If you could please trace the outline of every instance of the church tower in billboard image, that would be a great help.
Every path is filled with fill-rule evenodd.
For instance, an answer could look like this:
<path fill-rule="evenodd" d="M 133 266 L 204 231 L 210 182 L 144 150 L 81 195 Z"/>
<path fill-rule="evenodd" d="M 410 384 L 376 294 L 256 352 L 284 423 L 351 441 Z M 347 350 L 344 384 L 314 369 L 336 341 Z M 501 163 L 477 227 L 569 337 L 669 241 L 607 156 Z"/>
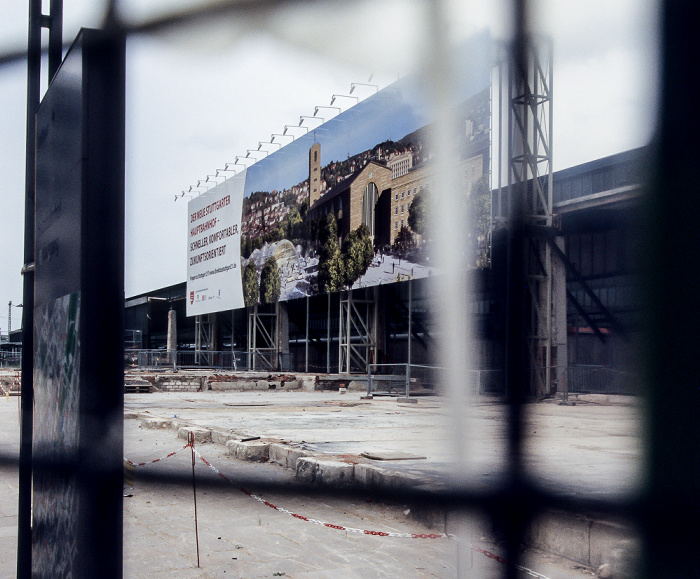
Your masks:
<path fill-rule="evenodd" d="M 320 188 L 321 184 L 321 147 L 320 143 L 314 143 L 309 152 L 309 208 L 320 198 L 321 194 Z"/>

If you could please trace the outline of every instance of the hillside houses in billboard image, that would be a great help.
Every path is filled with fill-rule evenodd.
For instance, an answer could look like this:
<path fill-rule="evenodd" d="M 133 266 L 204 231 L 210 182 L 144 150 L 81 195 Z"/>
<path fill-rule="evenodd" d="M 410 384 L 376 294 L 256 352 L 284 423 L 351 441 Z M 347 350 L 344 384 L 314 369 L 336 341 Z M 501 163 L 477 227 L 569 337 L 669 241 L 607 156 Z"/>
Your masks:
<path fill-rule="evenodd" d="M 285 300 L 348 288 L 369 286 L 437 274 L 429 264 L 430 235 L 428 228 L 430 196 L 440 194 L 436 189 L 438 167 L 428 140 L 429 126 L 423 126 L 397 140 L 385 140 L 344 160 L 327 161 L 322 155 L 329 142 L 315 136 L 305 153 L 307 158 L 294 154 L 297 173 L 301 162 L 309 173 L 304 180 L 281 190 L 251 192 L 243 201 L 241 257 L 243 272 L 249 263 L 248 284 L 254 284 L 251 266 L 255 267 L 258 285 L 264 284 L 262 273 L 266 263 L 274 258 L 280 278 L 278 299 Z M 460 105 L 459 173 L 464 194 L 464 206 L 454 210 L 465 210 L 469 205 L 470 217 L 469 230 L 473 232 L 472 247 L 468 248 L 473 266 L 485 266 L 490 193 L 487 179 L 489 171 L 489 95 L 487 89 Z M 259 292 L 251 291 L 248 295 L 263 295 Z"/>

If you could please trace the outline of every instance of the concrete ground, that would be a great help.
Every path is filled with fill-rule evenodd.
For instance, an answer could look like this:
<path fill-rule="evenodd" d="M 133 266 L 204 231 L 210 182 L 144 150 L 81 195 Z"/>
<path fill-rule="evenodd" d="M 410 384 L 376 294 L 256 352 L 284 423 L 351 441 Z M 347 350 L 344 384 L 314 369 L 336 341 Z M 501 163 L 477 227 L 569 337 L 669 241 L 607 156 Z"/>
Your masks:
<path fill-rule="evenodd" d="M 419 539 L 351 533 L 310 523 L 272 509 L 242 493 L 234 485 L 229 492 L 200 488 L 197 492 L 197 509 L 200 563 L 197 567 L 193 490 L 191 485 L 177 486 L 141 482 L 138 475 L 144 471 L 179 474 L 191 472 L 191 453 L 187 450 L 161 462 L 137 468 L 134 487 L 125 486 L 124 511 L 125 543 L 124 547 L 125 577 L 306 577 L 310 578 L 437 577 L 470 577 L 485 579 L 503 576 L 503 564 L 488 554 L 497 556 L 503 551 L 467 522 L 450 524 L 457 539 Z M 427 534 L 432 532 L 410 518 L 405 505 L 387 505 L 360 498 L 315 497 L 312 491 L 291 495 L 257 491 L 262 499 L 297 514 L 339 526 L 390 533 Z M 164 455 L 182 445 L 172 431 L 146 428 L 137 420 L 126 420 L 125 425 L 125 452 L 133 462 L 144 462 Z M 231 479 L 254 472 L 268 480 L 293 484 L 293 472 L 272 463 L 252 463 L 230 459 L 221 445 L 205 443 L 195 445 L 203 457 Z M 525 552 L 521 577 L 532 577 L 531 570 L 539 573 L 538 577 L 583 579 L 595 576 L 591 568 L 535 550 Z M 200 463 L 195 467 L 198 483 L 217 475 Z"/>
<path fill-rule="evenodd" d="M 379 397 L 365 401 L 359 392 L 340 393 L 331 391 L 269 391 L 265 392 L 208 391 L 192 393 L 127 394 L 125 410 L 169 420 L 173 429 L 183 424 L 227 432 L 236 439 L 256 437 L 269 441 L 278 441 L 315 455 L 355 455 L 398 452 L 423 458 L 386 461 L 373 460 L 371 464 L 436 481 L 443 481 L 457 472 L 464 473 L 477 483 L 490 484 L 505 465 L 506 406 L 483 400 L 467 411 L 453 412 L 449 401 L 441 397 L 420 398 L 416 404 L 400 403 L 395 398 Z M 630 398 L 627 404 L 599 404 L 580 401 L 574 406 L 561 406 L 555 403 L 534 403 L 526 406 L 526 463 L 533 478 L 554 492 L 580 496 L 619 496 L 636 491 L 641 479 L 643 417 L 641 407 Z"/>
<path fill-rule="evenodd" d="M 124 485 L 124 577 L 186 578 L 267 577 L 369 578 L 374 577 L 458 577 L 493 578 L 502 576 L 503 564 L 496 559 L 502 551 L 478 531 L 479 525 L 453 521 L 450 528 L 457 538 L 424 539 L 358 534 L 309 523 L 264 505 L 231 486 L 230 490 L 216 491 L 202 484 L 216 475 L 200 462 L 196 468 L 199 553 L 198 567 L 194 518 L 193 487 L 146 481 L 144 473 L 183 475 L 191 472 L 191 451 L 184 450 L 171 457 L 136 469 L 134 485 Z M 261 498 L 300 515 L 348 528 L 366 529 L 385 533 L 428 534 L 432 532 L 411 519 L 404 505 L 376 504 L 368 498 L 317 497 L 312 491 L 291 494 L 259 493 Z M 12 467 L 0 471 L 0 579 L 13 578 L 16 570 L 17 472 Z M 134 462 L 147 462 L 183 447 L 183 441 L 171 430 L 146 428 L 141 420 L 125 420 L 125 455 Z M 198 452 L 230 479 L 253 474 L 265 480 L 293 484 L 294 472 L 275 464 L 232 460 L 222 445 L 207 443 L 197 445 Z M 585 579 L 594 576 L 590 568 L 533 549 L 525 552 L 521 577 Z M 6 456 L 17 456 L 19 442 L 18 398 L 0 399 L 0 452 Z"/>
<path fill-rule="evenodd" d="M 366 500 L 314 496 L 312 491 L 287 495 L 259 493 L 262 498 L 297 514 L 339 526 L 393 533 L 425 534 L 446 530 L 460 539 L 414 539 L 357 534 L 316 525 L 271 509 L 232 487 L 230 494 L 202 488 L 197 495 L 200 547 L 200 568 L 195 557 L 192 488 L 139 481 L 140 469 L 172 469 L 175 474 L 191 468 L 191 456 L 185 450 L 162 462 L 138 468 L 134 488 L 125 486 L 125 577 L 251 577 L 280 576 L 339 577 L 452 576 L 498 577 L 503 565 L 485 552 L 499 555 L 499 547 L 477 521 L 466 525 L 451 519 L 447 527 L 428 529 L 413 518 L 406 505 L 379 505 Z M 400 404 L 394 399 L 362 400 L 360 392 L 210 392 L 127 394 L 125 400 L 125 445 L 125 456 L 135 462 L 146 462 L 183 447 L 184 441 L 176 435 L 180 428 L 203 427 L 221 442 L 230 437 L 234 445 L 272 443 L 289 451 L 286 460 L 306 453 L 305 461 L 341 461 L 351 455 L 361 464 L 383 474 L 383 480 L 443 481 L 455 471 L 456 457 L 465 457 L 467 475 L 487 485 L 503 463 L 504 407 L 483 400 L 468 412 L 453 413 L 445 399 L 423 398 L 416 404 Z M 623 494 L 635 490 L 640 477 L 642 412 L 637 404 L 603 405 L 580 401 L 575 407 L 544 403 L 527 405 L 527 462 L 533 477 L 557 492 L 591 496 Z M 524 565 L 546 577 L 589 577 L 619 540 L 629 538 L 629 530 L 600 521 L 554 517 L 541 522 L 536 534 L 550 555 L 534 549 L 527 552 Z M 263 463 L 233 459 L 231 444 L 197 443 L 198 451 L 229 478 L 249 474 L 284 483 L 301 480 L 297 469 L 280 467 L 280 453 Z M 14 577 L 16 542 L 16 471 L 0 470 L 0 578 Z M 16 454 L 19 438 L 17 397 L 0 400 L 0 452 Z M 396 457 L 398 452 L 414 456 L 403 460 L 377 460 L 360 455 Z M 197 467 L 197 477 L 217 477 L 201 463 Z M 553 552 L 567 555 L 568 559 L 551 556 Z M 261 437 L 246 444 L 240 439 Z"/>
<path fill-rule="evenodd" d="M 334 485 L 350 481 L 359 486 L 393 488 L 400 485 L 443 484 L 456 474 L 478 485 L 492 485 L 503 467 L 506 422 L 505 407 L 492 400 L 480 399 L 467 410 L 439 397 L 422 398 L 416 403 L 402 403 L 393 398 L 363 399 L 361 392 L 315 391 L 206 391 L 202 392 L 126 395 L 127 415 L 140 418 L 141 424 L 178 431 L 182 437 L 188 429 L 213 438 L 239 458 L 268 460 L 285 466 L 296 474 L 296 479 L 307 483 Z M 527 404 L 525 461 L 531 478 L 554 493 L 579 497 L 613 498 L 636 492 L 641 480 L 643 411 L 637 399 L 604 397 L 579 397 L 576 406 L 561 406 L 554 402 Z M 527 544 L 593 568 L 609 561 L 623 542 L 634 545 L 638 538 L 627 524 L 597 517 L 554 512 L 545 514 L 531 525 Z M 441 532 L 447 529 L 444 517 L 421 514 L 420 519 Z"/>

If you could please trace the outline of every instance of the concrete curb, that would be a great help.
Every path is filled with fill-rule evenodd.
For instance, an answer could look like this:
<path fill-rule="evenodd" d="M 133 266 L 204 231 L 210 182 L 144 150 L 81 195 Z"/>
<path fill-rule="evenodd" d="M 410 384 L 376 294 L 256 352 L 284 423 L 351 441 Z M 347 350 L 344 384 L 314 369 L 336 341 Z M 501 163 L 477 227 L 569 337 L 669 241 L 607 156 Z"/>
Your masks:
<path fill-rule="evenodd" d="M 525 539 L 526 544 L 544 551 L 556 554 L 579 563 L 596 568 L 605 563 L 609 563 L 613 552 L 624 542 L 636 543 L 637 536 L 632 528 L 618 523 L 560 511 L 550 511 L 540 515 L 531 524 Z"/>
<path fill-rule="evenodd" d="M 296 478 L 303 482 L 310 484 L 335 485 L 350 485 L 354 480 L 354 464 L 327 458 L 305 457 L 299 457 L 296 462 L 296 470 L 295 474 Z"/>
<path fill-rule="evenodd" d="M 248 441 L 239 441 L 231 439 L 226 442 L 226 454 L 240 460 L 244 460 L 258 462 L 265 462 L 269 460 L 269 453 L 270 443 L 262 440 Z"/>
<path fill-rule="evenodd" d="M 223 429 L 212 429 L 189 425 L 175 418 L 163 418 L 144 413 L 125 412 L 125 418 L 138 418 L 145 428 L 177 430 L 177 437 L 187 439 L 188 433 L 194 433 L 196 442 L 212 442 L 226 446 L 226 454 L 235 459 L 257 462 L 269 461 L 294 471 L 297 479 L 308 484 L 342 486 L 353 485 L 370 490 L 392 490 L 416 488 L 439 492 L 443 486 L 430 479 L 382 467 L 362 457 L 349 457 L 345 461 L 333 456 L 307 451 L 290 442 L 261 439 L 242 442 L 244 435 Z M 623 524 L 561 511 L 549 511 L 542 514 L 532 522 L 524 539 L 525 545 L 595 568 L 610 561 L 622 544 L 638 545 L 638 536 L 633 529 Z M 430 529 L 445 530 L 451 514 L 447 509 L 430 508 L 415 504 L 410 506 L 411 517 Z"/>
<path fill-rule="evenodd" d="M 177 437 L 183 439 L 188 440 L 189 435 L 192 434 L 194 437 L 194 441 L 199 443 L 208 442 L 212 442 L 212 434 L 211 430 L 205 428 L 189 426 L 184 426 L 177 429 Z"/>

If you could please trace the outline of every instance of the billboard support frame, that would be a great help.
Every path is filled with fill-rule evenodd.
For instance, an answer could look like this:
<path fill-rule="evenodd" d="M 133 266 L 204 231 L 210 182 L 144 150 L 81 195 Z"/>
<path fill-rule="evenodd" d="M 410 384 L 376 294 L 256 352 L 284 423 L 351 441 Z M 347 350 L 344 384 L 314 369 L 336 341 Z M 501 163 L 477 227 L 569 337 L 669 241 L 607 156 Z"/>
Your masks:
<path fill-rule="evenodd" d="M 553 51 L 551 40 L 529 38 L 525 44 L 524 63 L 509 62 L 508 83 L 508 185 L 508 227 L 514 227 L 514 209 L 519 207 L 529 231 L 523 248 L 528 289 L 529 313 L 527 342 L 533 392 L 537 397 L 551 394 L 552 383 L 551 368 L 553 359 L 557 357 L 552 316 L 554 273 L 551 248 L 541 235 L 534 234 L 538 229 L 551 230 L 553 226 L 553 160 L 552 141 L 553 93 L 552 89 Z M 514 194 L 522 198 L 515 203 Z M 499 71 L 499 82 L 502 83 L 502 76 Z M 501 86 L 498 97 L 504 93 Z M 499 196 L 500 192 L 500 172 L 499 168 Z M 499 115 L 499 126 L 502 108 Z"/>
<path fill-rule="evenodd" d="M 274 354 L 274 369 L 279 369 L 279 343 L 278 339 L 279 333 L 279 329 L 278 325 L 279 319 L 278 313 L 279 303 L 277 301 L 274 313 L 262 313 L 258 311 L 258 304 L 253 305 L 253 310 L 248 316 L 248 368 L 256 371 L 257 361 L 260 355 L 269 354 Z M 262 338 L 261 346 L 258 346 L 258 337 Z M 269 330 L 266 324 L 266 320 L 271 321 Z"/>
<path fill-rule="evenodd" d="M 344 300 L 340 291 L 339 371 L 341 375 L 345 366 L 345 373 L 350 374 L 353 360 L 365 370 L 371 361 L 372 354 L 375 350 L 376 342 L 373 337 L 370 321 L 376 308 L 373 300 L 359 300 L 353 299 L 353 290 L 347 290 L 347 296 Z M 366 305 L 365 311 L 361 312 L 357 305 Z M 353 336 L 360 342 L 353 344 Z"/>

